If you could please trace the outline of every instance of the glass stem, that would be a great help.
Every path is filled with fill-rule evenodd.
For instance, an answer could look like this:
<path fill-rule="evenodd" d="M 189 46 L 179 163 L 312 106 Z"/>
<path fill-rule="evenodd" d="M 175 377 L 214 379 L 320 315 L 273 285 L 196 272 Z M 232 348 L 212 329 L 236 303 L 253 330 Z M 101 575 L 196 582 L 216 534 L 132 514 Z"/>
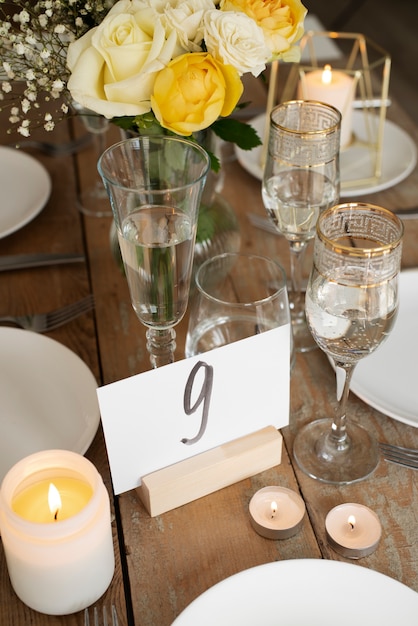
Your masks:
<path fill-rule="evenodd" d="M 302 271 L 305 254 L 307 247 L 306 242 L 290 241 L 290 268 L 291 272 L 290 276 L 291 280 L 292 293 L 290 297 L 291 315 L 295 320 L 304 318 L 304 313 L 305 309 L 304 300 L 302 296 Z"/>
<path fill-rule="evenodd" d="M 347 403 L 350 389 L 350 385 L 355 366 L 355 364 L 344 364 L 338 363 L 336 372 L 337 376 L 337 396 L 338 404 L 332 426 L 330 441 L 335 448 L 340 451 L 345 449 L 348 447 L 349 443 L 347 439 L 346 426 Z M 344 382 L 341 390 L 338 378 L 338 372 L 344 374 Z"/>
<path fill-rule="evenodd" d="M 174 352 L 176 348 L 176 333 L 174 328 L 160 329 L 152 328 L 148 328 L 146 332 L 147 344 L 147 348 L 150 355 L 150 361 L 153 368 L 157 368 L 174 362 Z"/>

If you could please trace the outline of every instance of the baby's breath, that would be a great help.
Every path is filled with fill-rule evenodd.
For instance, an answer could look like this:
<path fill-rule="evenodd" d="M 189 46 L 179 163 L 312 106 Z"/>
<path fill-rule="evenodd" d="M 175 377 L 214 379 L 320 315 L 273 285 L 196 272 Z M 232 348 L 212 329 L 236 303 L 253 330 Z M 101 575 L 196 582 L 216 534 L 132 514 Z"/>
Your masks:
<path fill-rule="evenodd" d="M 9 110 L 9 121 L 13 129 L 25 137 L 30 135 L 31 128 L 42 126 L 48 131 L 52 131 L 56 123 L 71 110 L 68 90 L 66 88 L 69 72 L 66 66 L 66 56 L 69 43 L 80 37 L 91 28 L 101 23 L 102 19 L 117 0 L 101 0 L 89 2 L 85 0 L 46 0 L 14 2 L 15 13 L 10 13 L 10 4 L 6 5 L 5 0 L 0 0 L 0 110 Z"/>

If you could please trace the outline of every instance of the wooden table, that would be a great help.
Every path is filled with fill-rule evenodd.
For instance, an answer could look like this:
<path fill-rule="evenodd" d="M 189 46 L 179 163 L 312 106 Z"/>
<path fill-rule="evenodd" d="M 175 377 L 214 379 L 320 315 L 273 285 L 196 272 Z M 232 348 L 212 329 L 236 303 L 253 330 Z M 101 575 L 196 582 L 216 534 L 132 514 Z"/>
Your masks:
<path fill-rule="evenodd" d="M 335 405 L 335 379 L 325 355 L 317 350 L 303 355 L 298 353 L 291 379 L 291 409 L 289 426 L 283 429 L 284 443 L 282 463 L 276 467 L 163 515 L 151 519 L 133 490 L 113 499 L 115 512 L 114 534 L 117 565 L 114 579 L 102 602 L 115 603 L 120 614 L 119 625 L 168 626 L 192 600 L 215 583 L 246 568 L 276 560 L 306 558 L 345 560 L 327 546 L 324 523 L 327 512 L 339 503 L 351 501 L 366 504 L 376 512 L 383 526 L 382 540 L 375 553 L 361 560 L 356 564 L 387 574 L 418 591 L 418 504 L 417 473 L 382 461 L 372 477 L 357 484 L 340 487 L 321 484 L 302 474 L 293 462 L 291 451 L 294 435 L 302 425 L 316 418 L 331 415 Z M 125 279 L 114 261 L 109 244 L 110 218 L 83 217 L 76 208 L 76 189 L 88 184 L 95 171 L 94 154 L 90 146 L 75 157 L 52 158 L 36 154 L 51 174 L 53 185 L 51 198 L 39 216 L 19 231 L 1 240 L 1 254 L 47 251 L 85 252 L 86 264 L 9 272 L 0 275 L 0 313 L 19 314 L 46 310 L 71 301 L 92 291 L 96 300 L 96 310 L 49 334 L 79 355 L 92 370 L 100 384 L 106 384 L 149 369 L 144 330 L 133 312 Z M 240 223 L 242 251 L 261 253 L 278 259 L 288 271 L 288 248 L 283 238 L 256 229 L 248 222 L 247 211 L 264 215 L 259 182 L 246 173 L 234 159 L 225 164 L 225 187 L 223 193 L 235 209 Z M 300 492 L 308 508 L 301 532 L 289 540 L 271 541 L 256 534 L 249 523 L 248 502 L 256 490 L 269 484 L 280 484 Z M 30 624 L 37 626 L 74 626 L 82 624 L 82 613 L 61 617 L 44 616 L 29 609 L 16 598 L 9 581 L 2 549 L 0 555 L 0 623 L 5 625 Z M 350 417 L 368 428 L 380 440 L 418 447 L 418 430 L 383 415 L 352 395 L 349 401 Z M 416 168 L 410 177 L 391 189 L 351 200 L 368 200 L 392 209 L 417 206 L 418 172 Z M 418 220 L 407 220 L 405 224 L 404 267 L 418 267 Z M 111 484 L 102 432 L 100 428 L 87 454 L 100 470 L 111 494 Z M 418 130 L 394 104 L 388 114 L 418 142 Z M 187 322 L 186 318 L 177 329 L 178 344 L 177 358 L 182 358 Z M 48 139 L 64 142 L 69 128 L 63 124 Z M 152 407 L 146 407 L 148 414 L 152 419 Z M 76 123 L 75 133 L 83 132 Z"/>

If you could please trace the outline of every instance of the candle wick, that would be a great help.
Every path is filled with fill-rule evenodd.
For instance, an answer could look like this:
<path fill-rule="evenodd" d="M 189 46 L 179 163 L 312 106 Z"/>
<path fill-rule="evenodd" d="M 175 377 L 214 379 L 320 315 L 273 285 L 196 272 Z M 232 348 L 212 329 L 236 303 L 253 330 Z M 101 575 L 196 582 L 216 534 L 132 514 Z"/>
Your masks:
<path fill-rule="evenodd" d="M 58 515 L 59 509 L 57 509 L 54 515 L 54 520 L 57 521 L 58 517 Z"/>

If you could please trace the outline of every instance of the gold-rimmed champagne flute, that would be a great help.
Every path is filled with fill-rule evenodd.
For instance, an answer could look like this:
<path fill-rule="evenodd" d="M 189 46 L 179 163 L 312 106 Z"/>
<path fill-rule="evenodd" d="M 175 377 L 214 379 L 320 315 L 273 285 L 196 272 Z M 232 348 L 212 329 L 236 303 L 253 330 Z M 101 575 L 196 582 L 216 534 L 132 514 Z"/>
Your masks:
<path fill-rule="evenodd" d="M 152 367 L 159 367 L 174 361 L 175 339 L 176 335 L 174 327 L 181 321 L 187 308 L 192 268 L 199 205 L 202 192 L 210 166 L 208 153 L 196 143 L 182 138 L 155 135 L 138 137 L 119 142 L 106 150 L 100 158 L 98 167 L 110 199 L 133 307 L 139 320 L 146 326 L 147 346 Z"/>
<path fill-rule="evenodd" d="M 290 275 L 291 287 L 289 294 L 295 350 L 302 352 L 313 349 L 316 345 L 306 325 L 302 287 L 302 276 L 303 258 L 309 241 L 313 239 L 318 216 L 324 209 L 337 203 L 339 199 L 340 183 L 339 156 L 341 113 L 332 106 L 319 102 L 298 100 L 285 102 L 276 106 L 271 112 L 268 151 L 263 175 L 262 194 L 264 205 L 269 216 L 278 230 L 289 242 L 291 267 Z"/>
<path fill-rule="evenodd" d="M 345 203 L 328 209 L 318 218 L 314 248 L 313 266 L 306 290 L 306 318 L 312 334 L 319 346 L 333 361 L 338 373 L 344 374 L 344 386 L 337 385 L 338 406 L 334 417 L 316 420 L 302 428 L 295 438 L 293 452 L 299 467 L 308 475 L 321 481 L 336 484 L 347 484 L 364 479 L 374 471 L 379 461 L 378 442 L 361 426 L 347 421 L 346 409 L 352 375 L 357 362 L 377 349 L 391 331 L 398 311 L 398 276 L 400 271 L 403 229 L 402 221 L 389 210 L 367 203 Z"/>

